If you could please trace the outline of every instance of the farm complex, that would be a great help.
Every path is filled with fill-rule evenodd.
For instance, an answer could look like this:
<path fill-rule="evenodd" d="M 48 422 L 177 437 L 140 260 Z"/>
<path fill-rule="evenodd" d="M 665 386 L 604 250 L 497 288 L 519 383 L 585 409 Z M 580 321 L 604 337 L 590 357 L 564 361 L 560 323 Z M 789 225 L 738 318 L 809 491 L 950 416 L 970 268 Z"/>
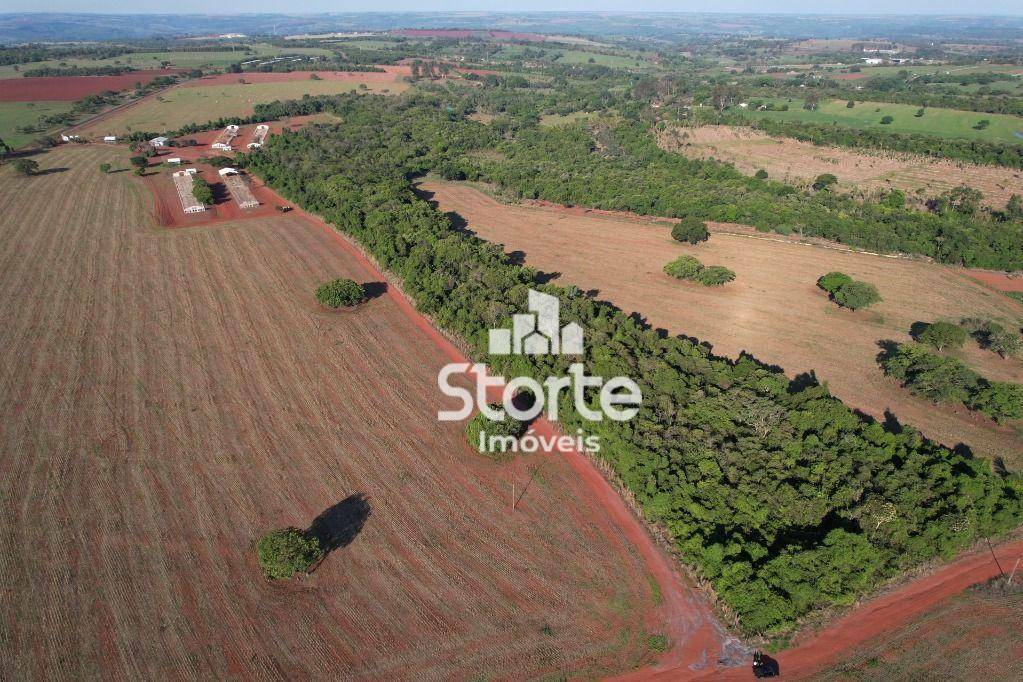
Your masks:
<path fill-rule="evenodd" d="M 239 14 L 0 13 L 0 634 L 0 680 L 482 680 L 1017 679 L 1023 669 L 1023 88 L 1023 17 L 859 15 L 825 2 L 815 13 L 514 11 L 289 13 L 270 7 Z"/>

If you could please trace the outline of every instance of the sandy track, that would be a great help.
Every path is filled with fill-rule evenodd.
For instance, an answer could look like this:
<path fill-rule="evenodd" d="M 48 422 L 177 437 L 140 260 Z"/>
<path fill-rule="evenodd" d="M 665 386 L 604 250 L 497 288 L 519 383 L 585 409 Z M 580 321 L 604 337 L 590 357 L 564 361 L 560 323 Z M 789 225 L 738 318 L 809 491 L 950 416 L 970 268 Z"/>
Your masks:
<path fill-rule="evenodd" d="M 158 231 L 146 216 L 149 194 L 130 174 L 102 175 L 95 168 L 104 161 L 124 164 L 123 153 L 110 147 L 62 147 L 39 159 L 43 168 L 69 169 L 33 178 L 15 178 L 8 168 L 0 192 L 0 348 L 0 510 L 0 625 L 4 649 L 0 677 L 210 678 L 533 677 L 567 669 L 598 676 L 647 660 L 644 638 L 654 620 L 647 568 L 626 534 L 564 458 L 539 455 L 497 467 L 468 452 L 459 427 L 436 422 L 436 371 L 448 357 L 385 295 L 350 313 L 326 313 L 315 305 L 310 294 L 317 281 L 339 274 L 375 282 L 374 274 L 324 230 L 314 230 L 297 214 L 187 230 Z M 354 493 L 366 494 L 373 512 L 352 545 L 330 556 L 311 578 L 285 586 L 267 584 L 258 574 L 250 544 L 267 528 L 288 524 L 307 526 L 316 515 Z M 521 487 L 541 460 L 544 468 L 514 513 L 508 510 L 511 483 Z"/>
<path fill-rule="evenodd" d="M 752 174 L 761 169 L 766 170 L 771 178 L 799 186 L 809 186 L 818 175 L 828 172 L 837 176 L 840 189 L 863 196 L 877 190 L 899 189 L 907 193 L 909 200 L 919 203 L 963 184 L 979 189 L 984 195 L 983 204 L 1001 210 L 1013 193 L 1023 196 L 1023 172 L 1017 169 L 962 163 L 896 153 L 865 153 L 837 147 L 820 146 L 787 138 L 774 138 L 750 128 L 710 125 L 693 128 L 668 129 L 659 134 L 658 142 L 662 148 L 696 158 L 713 158 L 733 164 L 744 173 Z"/>
<path fill-rule="evenodd" d="M 423 188 L 433 193 L 442 210 L 457 212 L 480 237 L 524 253 L 527 264 L 549 273 L 562 273 L 559 282 L 599 291 L 596 297 L 609 300 L 628 312 L 639 311 L 652 325 L 712 343 L 717 353 L 733 357 L 746 350 L 761 360 L 784 368 L 790 376 L 813 370 L 843 401 L 883 420 L 887 409 L 901 420 L 952 446 L 964 441 L 979 454 L 1004 456 L 1013 467 L 1023 464 L 1023 426 L 998 426 L 961 408 L 937 407 L 915 397 L 884 376 L 876 364 L 879 339 L 907 340 L 912 322 L 980 315 L 1016 323 L 1023 318 L 1023 306 L 942 266 L 720 233 L 696 248 L 672 242 L 667 227 L 646 221 L 576 213 L 547 208 L 503 205 L 466 185 L 428 182 Z M 885 301 L 876 307 L 855 313 L 835 307 L 815 285 L 816 278 L 830 270 L 840 270 L 877 285 Z M 694 254 L 706 264 L 724 265 L 737 272 L 737 281 L 719 289 L 675 281 L 662 273 L 663 264 L 682 253 Z M 964 360 L 992 379 L 1023 381 L 1023 360 L 1002 360 L 970 343 L 963 352 Z"/>

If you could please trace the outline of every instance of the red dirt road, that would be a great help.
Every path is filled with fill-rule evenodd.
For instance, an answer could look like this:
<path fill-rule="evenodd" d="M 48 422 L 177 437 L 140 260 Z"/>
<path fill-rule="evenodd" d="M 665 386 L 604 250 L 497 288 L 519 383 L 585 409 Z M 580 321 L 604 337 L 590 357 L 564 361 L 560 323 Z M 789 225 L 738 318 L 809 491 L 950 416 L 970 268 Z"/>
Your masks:
<path fill-rule="evenodd" d="M 0 101 L 76 101 L 86 96 L 109 91 L 119 91 L 134 87 L 136 83 L 148 84 L 157 77 L 180 73 L 178 69 L 155 69 L 130 72 L 115 76 L 24 77 L 20 78 L 0 79 Z"/>

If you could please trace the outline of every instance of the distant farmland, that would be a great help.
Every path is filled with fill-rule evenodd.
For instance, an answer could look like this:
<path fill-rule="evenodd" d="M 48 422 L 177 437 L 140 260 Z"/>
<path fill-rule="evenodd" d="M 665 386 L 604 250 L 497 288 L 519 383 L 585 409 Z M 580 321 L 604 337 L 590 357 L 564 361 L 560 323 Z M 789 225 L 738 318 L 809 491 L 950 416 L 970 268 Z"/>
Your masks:
<path fill-rule="evenodd" d="M 0 678 L 253 679 L 422 678 L 604 676 L 648 660 L 656 593 L 641 560 L 563 458 L 535 455 L 496 465 L 468 449 L 460 425 L 437 422 L 436 370 L 449 360 L 385 293 L 349 313 L 326 312 L 315 303 L 311 290 L 327 277 L 346 276 L 366 281 L 367 271 L 327 233 L 295 213 L 187 230 L 162 230 L 152 225 L 148 190 L 129 173 L 101 174 L 100 162 L 126 167 L 126 152 L 113 147 L 68 145 L 37 158 L 48 174 L 26 178 L 0 167 L 0 286 L 8 303 L 0 312 L 0 470 L 0 511 L 6 520 L 0 538 L 0 631 L 3 643 Z M 292 524 L 302 527 L 359 493 L 372 511 L 350 544 L 330 555 L 312 576 L 286 585 L 267 583 L 256 565 L 252 544 L 265 529 Z M 510 510 L 513 483 L 522 499 Z"/>
<path fill-rule="evenodd" d="M 82 132 L 94 134 L 122 134 L 137 130 L 160 132 L 177 129 L 189 123 L 201 123 L 223 117 L 242 117 L 251 115 L 255 104 L 291 99 L 298 99 L 305 95 L 328 95 L 354 91 L 364 84 L 366 92 L 397 93 L 406 89 L 408 84 L 396 80 L 386 81 L 370 78 L 334 79 L 311 80 L 306 72 L 291 80 L 282 82 L 250 82 L 242 85 L 238 80 L 247 80 L 246 74 L 236 74 L 234 84 L 212 84 L 200 87 L 177 86 L 156 96 L 151 96 L 99 122 L 85 126 Z"/>
<path fill-rule="evenodd" d="M 1015 133 L 1023 134 L 1023 118 L 1015 116 L 936 108 L 926 108 L 923 116 L 918 117 L 914 115 L 920 107 L 912 105 L 871 102 L 856 102 L 854 108 L 847 108 L 847 100 L 833 100 L 821 102 L 815 110 L 809 111 L 802 108 L 803 101 L 784 99 L 765 99 L 760 101 L 789 105 L 789 111 L 750 111 L 749 116 L 836 125 L 860 129 L 865 128 L 878 129 L 893 133 L 916 133 L 948 138 L 959 138 L 1017 144 L 1023 144 L 1023 138 Z M 980 131 L 973 127 L 982 120 L 989 120 L 989 125 Z M 880 122 L 884 116 L 891 116 L 894 120 L 887 125 Z"/>

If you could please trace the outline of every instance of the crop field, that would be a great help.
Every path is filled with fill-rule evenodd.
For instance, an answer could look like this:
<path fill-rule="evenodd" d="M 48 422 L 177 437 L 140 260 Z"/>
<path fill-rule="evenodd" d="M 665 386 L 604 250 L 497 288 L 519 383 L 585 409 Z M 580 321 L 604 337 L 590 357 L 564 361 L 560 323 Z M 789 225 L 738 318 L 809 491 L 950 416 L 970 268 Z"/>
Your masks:
<path fill-rule="evenodd" d="M 789 111 L 749 111 L 751 116 L 837 125 L 859 129 L 876 128 L 895 133 L 912 133 L 930 135 L 946 138 L 959 138 L 1018 144 L 1023 143 L 1023 118 L 1009 115 L 984 113 L 929 107 L 921 118 L 914 115 L 920 107 L 911 105 L 870 102 L 857 102 L 853 108 L 847 108 L 845 100 L 833 100 L 821 102 L 815 111 L 803 110 L 801 101 L 784 99 L 768 100 L 777 104 L 788 104 Z M 988 120 L 989 124 L 981 130 L 973 128 L 982 120 Z M 881 124 L 881 118 L 891 116 L 894 120 L 889 124 Z"/>
<path fill-rule="evenodd" d="M 365 92 L 398 93 L 409 87 L 406 83 L 367 79 L 337 80 L 309 80 L 307 75 L 305 80 L 219 85 L 215 84 L 204 87 L 177 86 L 156 96 L 145 98 L 136 104 L 100 121 L 83 127 L 82 132 L 95 135 L 122 134 L 135 130 L 156 131 L 175 130 L 189 123 L 202 123 L 222 117 L 243 117 L 253 114 L 255 104 L 301 98 L 304 94 L 325 95 L 354 91 L 365 85 Z"/>
<path fill-rule="evenodd" d="M 497 464 L 468 450 L 460 425 L 437 422 L 436 371 L 449 359 L 385 292 L 350 312 L 326 312 L 314 302 L 312 288 L 329 277 L 348 276 L 366 282 L 369 271 L 328 232 L 297 213 L 185 230 L 162 230 L 148 216 L 150 197 L 141 182 L 129 173 L 100 174 L 98 163 L 125 164 L 126 152 L 113 147 L 69 145 L 37 157 L 45 173 L 27 179 L 0 168 L 0 348 L 0 514 L 0 630 L 4 644 L 0 678 L 400 678 L 536 678 L 570 672 L 587 677 L 609 674 L 650 660 L 648 641 L 657 595 L 643 562 L 564 458 L 536 454 Z M 308 525 L 317 518 L 353 528 L 311 576 L 285 585 L 265 582 L 255 562 L 253 543 L 267 528 Z M 512 484 L 521 498 L 511 510 Z"/>
<path fill-rule="evenodd" d="M 817 677 L 823 680 L 964 679 L 1010 680 L 1023 678 L 1023 590 L 1017 573 L 1015 585 L 1007 589 L 988 586 L 978 586 L 951 598 L 918 617 L 908 624 L 848 653 L 842 662 Z"/>
<path fill-rule="evenodd" d="M 1015 467 L 1023 464 L 1023 425 L 999 426 L 960 407 L 936 406 L 918 398 L 885 377 L 876 362 L 881 340 L 907 341 L 912 322 L 978 316 L 1018 325 L 1023 318 L 1023 306 L 948 267 L 807 245 L 733 225 L 717 225 L 708 243 L 686 247 L 671 240 L 668 227 L 650 220 L 600 214 L 577 209 L 502 204 L 468 185 L 430 182 L 423 185 L 443 211 L 453 211 L 466 220 L 468 228 L 486 240 L 504 244 L 507 251 L 524 253 L 525 263 L 547 273 L 559 273 L 557 283 L 575 285 L 630 312 L 638 312 L 654 326 L 712 343 L 716 352 L 733 358 L 747 350 L 760 360 L 783 368 L 791 376 L 811 371 L 846 403 L 882 420 L 889 410 L 900 420 L 951 446 L 964 442 L 980 455 L 1001 456 Z M 819 276 L 834 269 L 875 284 L 885 301 L 867 310 L 854 312 L 837 308 L 814 284 Z M 663 264 L 683 253 L 694 255 L 704 263 L 726 266 L 737 273 L 736 281 L 716 289 L 673 280 L 662 272 Z M 996 380 L 1023 381 L 1023 360 L 1004 360 L 970 342 L 960 355 L 982 374 Z"/>
<path fill-rule="evenodd" d="M 173 70 L 152 69 L 143 71 L 131 72 L 113 76 L 80 76 L 13 78 L 0 81 L 0 101 L 7 102 L 60 101 L 76 101 L 88 95 L 98 94 L 107 91 L 119 91 L 133 88 L 138 83 L 146 84 L 160 76 L 178 73 Z"/>
<path fill-rule="evenodd" d="M 25 133 L 17 131 L 19 127 L 35 125 L 40 116 L 64 113 L 70 110 L 72 106 L 71 102 L 51 101 L 39 102 L 0 102 L 0 138 L 13 148 L 19 147 L 31 141 L 43 133 Z"/>
<path fill-rule="evenodd" d="M 984 193 L 983 203 L 993 208 L 1002 209 L 1012 194 L 1023 194 L 1023 171 L 1003 167 L 981 166 L 923 157 L 881 152 L 870 153 L 835 147 L 824 147 L 787 138 L 774 138 L 754 129 L 723 126 L 703 126 L 696 128 L 667 129 L 658 136 L 658 143 L 667 151 L 676 151 L 695 158 L 713 158 L 733 164 L 744 173 L 751 174 L 762 169 L 768 172 L 770 178 L 798 186 L 808 187 L 819 174 L 830 173 L 839 178 L 839 189 L 861 196 L 880 190 L 898 189 L 904 191 L 911 202 L 915 198 L 921 203 L 958 185 L 968 185 Z"/>

